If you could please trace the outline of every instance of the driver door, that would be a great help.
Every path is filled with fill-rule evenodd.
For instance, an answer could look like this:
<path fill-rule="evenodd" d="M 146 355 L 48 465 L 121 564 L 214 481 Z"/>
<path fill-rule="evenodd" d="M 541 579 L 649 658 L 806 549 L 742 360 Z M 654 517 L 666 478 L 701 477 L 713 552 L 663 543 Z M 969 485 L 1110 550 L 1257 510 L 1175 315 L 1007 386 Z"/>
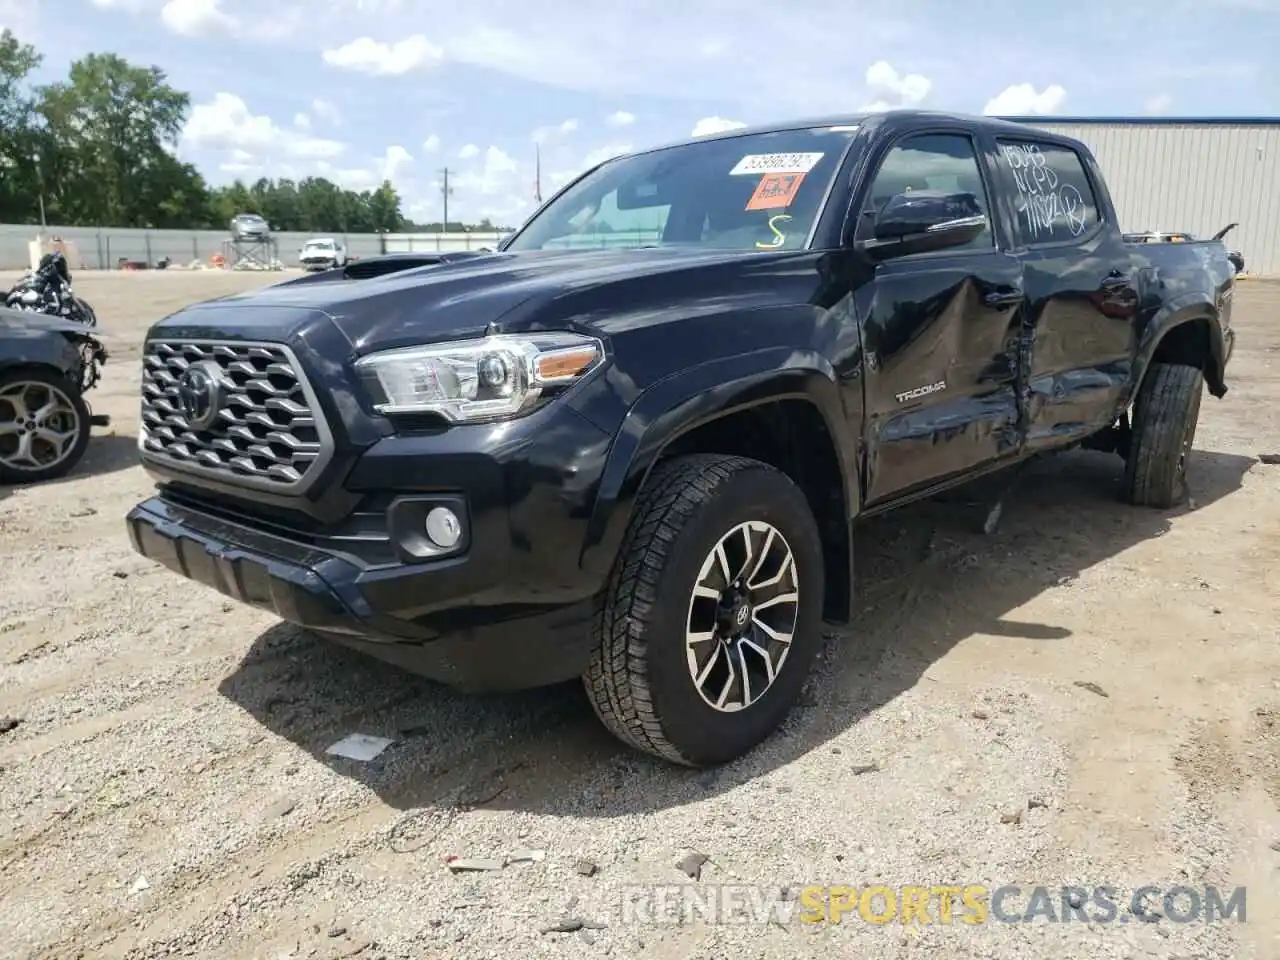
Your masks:
<path fill-rule="evenodd" d="M 984 233 L 966 245 L 933 252 L 905 255 L 876 264 L 873 279 L 856 294 L 866 362 L 864 385 L 866 459 L 864 480 L 867 506 L 885 503 L 1014 455 L 1020 448 L 1018 341 L 1023 306 L 1022 265 L 1000 248 L 986 170 L 970 131 L 942 129 L 905 136 L 894 143 L 882 157 L 862 205 L 857 238 L 872 236 L 877 212 L 889 197 L 918 188 L 972 192 L 990 223 Z"/>

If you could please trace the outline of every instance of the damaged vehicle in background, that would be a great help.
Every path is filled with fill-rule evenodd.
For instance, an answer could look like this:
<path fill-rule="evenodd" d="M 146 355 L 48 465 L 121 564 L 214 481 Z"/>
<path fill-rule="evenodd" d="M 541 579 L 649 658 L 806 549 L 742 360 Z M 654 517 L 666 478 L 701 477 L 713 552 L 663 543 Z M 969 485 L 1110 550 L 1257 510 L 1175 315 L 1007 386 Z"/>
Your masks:
<path fill-rule="evenodd" d="M 0 307 L 0 485 L 51 480 L 65 475 L 80 462 L 89 444 L 92 426 L 106 426 L 109 422 L 107 415 L 93 415 L 85 399 L 86 392 L 97 385 L 108 353 L 95 332 L 78 320 Z"/>
<path fill-rule="evenodd" d="M 1132 504 L 1164 509 L 1183 498 L 1203 390 L 1222 398 L 1232 346 L 1233 271 L 1222 243 L 1127 244 L 1104 180 L 1091 152 L 1078 140 L 995 119 L 912 111 L 893 111 L 727 132 L 608 160 L 566 185 L 494 253 L 435 260 L 390 256 L 185 308 L 151 327 L 143 347 L 140 455 L 158 489 L 126 518 L 133 549 L 183 576 L 326 637 L 464 690 L 515 689 L 581 678 L 598 717 L 624 743 L 675 763 L 704 767 L 734 759 L 764 740 L 793 708 L 823 642 L 823 620 L 857 630 L 852 527 L 858 521 L 1044 454 L 1084 445 L 1117 452 L 1125 462 L 1119 492 Z"/>
<path fill-rule="evenodd" d="M 330 269 L 345 266 L 348 262 L 344 245 L 332 238 L 314 238 L 307 241 L 299 252 L 299 260 L 304 269 L 309 271 Z"/>
<path fill-rule="evenodd" d="M 1137 243 L 1192 243 L 1197 242 L 1195 236 L 1189 233 L 1173 231 L 1168 232 L 1150 231 L 1123 234 L 1125 241 Z M 1242 253 L 1237 250 L 1227 250 L 1227 256 L 1237 275 L 1244 272 L 1244 259 Z M 1225 236 L 1239 224 L 1232 222 L 1213 235 L 1211 241 L 1224 241 Z"/>

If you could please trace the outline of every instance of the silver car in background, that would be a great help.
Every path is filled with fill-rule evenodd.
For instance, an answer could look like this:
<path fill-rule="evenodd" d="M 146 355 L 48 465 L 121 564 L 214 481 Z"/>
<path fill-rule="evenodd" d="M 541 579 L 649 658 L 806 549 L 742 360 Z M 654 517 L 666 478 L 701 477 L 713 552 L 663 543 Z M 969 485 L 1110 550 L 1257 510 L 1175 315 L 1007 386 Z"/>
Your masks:
<path fill-rule="evenodd" d="M 241 213 L 232 218 L 230 222 L 230 227 L 233 238 L 237 240 L 267 240 L 270 236 L 270 227 L 266 220 L 258 214 L 250 213 Z"/>

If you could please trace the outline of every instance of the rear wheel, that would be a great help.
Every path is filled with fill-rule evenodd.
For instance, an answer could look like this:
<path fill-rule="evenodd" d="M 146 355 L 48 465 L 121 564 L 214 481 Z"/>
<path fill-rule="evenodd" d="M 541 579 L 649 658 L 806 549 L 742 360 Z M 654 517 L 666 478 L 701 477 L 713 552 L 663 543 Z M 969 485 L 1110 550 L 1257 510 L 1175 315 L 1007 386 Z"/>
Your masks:
<path fill-rule="evenodd" d="M 39 482 L 63 476 L 80 461 L 89 442 L 91 427 L 89 412 L 78 389 L 54 370 L 18 370 L 0 377 L 0 483 Z"/>
<path fill-rule="evenodd" d="M 761 462 L 737 457 L 695 454 L 658 465 L 646 484 L 619 554 L 595 627 L 597 650 L 583 681 L 600 720 L 621 740 L 641 750 L 682 765 L 709 766 L 733 760 L 761 742 L 783 721 L 799 694 L 820 644 L 824 575 L 819 532 L 804 495 L 785 474 Z"/>
<path fill-rule="evenodd" d="M 1125 480 L 1126 498 L 1135 505 L 1166 508 L 1179 504 L 1187 495 L 1187 469 L 1198 420 L 1204 384 L 1202 371 L 1194 366 L 1166 363 L 1153 363 L 1145 376 L 1135 403 L 1131 438 L 1126 463 Z"/>

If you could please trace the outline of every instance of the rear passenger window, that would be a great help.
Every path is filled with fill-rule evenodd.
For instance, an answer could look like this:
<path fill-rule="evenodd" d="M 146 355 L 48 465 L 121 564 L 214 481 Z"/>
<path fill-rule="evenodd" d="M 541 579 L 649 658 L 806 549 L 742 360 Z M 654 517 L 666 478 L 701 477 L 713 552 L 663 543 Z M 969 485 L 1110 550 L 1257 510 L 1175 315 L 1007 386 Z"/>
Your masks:
<path fill-rule="evenodd" d="M 990 223 L 989 204 L 972 140 L 966 136 L 955 134 L 924 134 L 908 137 L 896 144 L 885 157 L 875 177 L 863 214 L 864 218 L 874 215 L 894 195 L 915 190 L 939 190 L 971 193 L 980 211 L 988 217 L 988 228 L 969 244 L 950 250 L 989 249 L 995 245 Z"/>
<path fill-rule="evenodd" d="M 1053 144 L 1000 140 L 999 144 L 1001 160 L 1009 172 L 1016 187 L 1015 204 L 1024 241 L 1029 246 L 1069 241 L 1091 232 L 1098 223 L 1096 200 L 1079 155 L 1073 150 Z"/>

